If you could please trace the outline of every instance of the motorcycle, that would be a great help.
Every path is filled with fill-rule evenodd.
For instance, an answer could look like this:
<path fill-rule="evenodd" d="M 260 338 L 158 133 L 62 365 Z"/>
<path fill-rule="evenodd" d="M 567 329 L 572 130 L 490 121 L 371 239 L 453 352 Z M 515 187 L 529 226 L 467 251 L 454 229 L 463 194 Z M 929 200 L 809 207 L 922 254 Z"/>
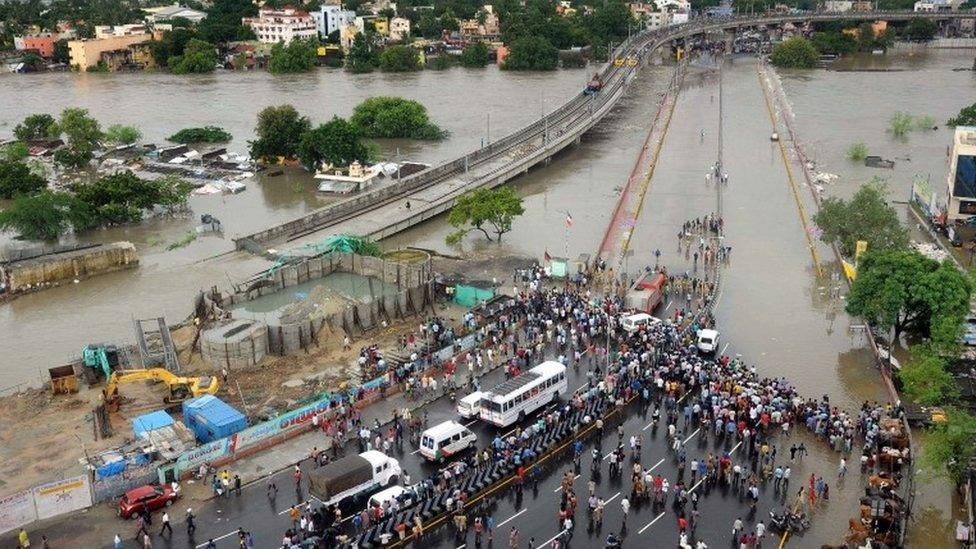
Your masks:
<path fill-rule="evenodd" d="M 782 532 L 800 533 L 806 530 L 810 527 L 810 523 L 803 513 L 799 512 L 794 514 L 785 510 L 779 514 L 774 511 L 770 511 L 770 528 L 777 531 Z"/>
<path fill-rule="evenodd" d="M 612 534 L 609 534 L 606 539 L 605 545 L 605 549 L 621 549 L 621 541 Z"/>

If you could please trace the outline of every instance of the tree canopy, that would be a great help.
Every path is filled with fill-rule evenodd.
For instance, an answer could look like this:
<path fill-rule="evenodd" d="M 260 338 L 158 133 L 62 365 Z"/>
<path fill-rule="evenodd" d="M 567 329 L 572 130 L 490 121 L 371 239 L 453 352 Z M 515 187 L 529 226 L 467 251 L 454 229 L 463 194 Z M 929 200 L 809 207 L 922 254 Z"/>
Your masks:
<path fill-rule="evenodd" d="M 786 40 L 776 45 L 773 49 L 770 62 L 779 67 L 797 69 L 810 69 L 816 67 L 819 59 L 819 53 L 817 49 L 810 40 L 800 37 L 795 37 Z"/>
<path fill-rule="evenodd" d="M 16 138 L 22 141 L 27 141 L 56 138 L 60 136 L 61 132 L 54 117 L 49 114 L 33 114 L 28 116 L 14 128 L 13 132 Z"/>
<path fill-rule="evenodd" d="M 57 163 L 69 168 L 80 168 L 86 166 L 93 157 L 94 151 L 99 147 L 99 143 L 104 137 L 99 122 L 90 116 L 87 109 L 75 108 L 67 108 L 62 111 L 58 124 L 61 132 L 65 135 L 67 146 L 55 152 L 54 158 Z"/>
<path fill-rule="evenodd" d="M 460 56 L 460 64 L 465 67 L 470 68 L 478 68 L 485 67 L 488 63 L 489 50 L 487 45 L 483 42 L 478 41 L 470 44 L 465 47 Z"/>
<path fill-rule="evenodd" d="M 103 176 L 90 183 L 72 186 L 75 196 L 89 207 L 99 223 L 107 225 L 133 223 L 142 220 L 143 212 L 159 206 L 169 209 L 176 208 L 184 204 L 191 188 L 186 182 L 178 178 L 166 177 L 151 181 L 142 179 L 130 172 L 122 172 L 115 174 Z"/>
<path fill-rule="evenodd" d="M 829 197 L 823 200 L 821 208 L 813 217 L 813 221 L 822 231 L 821 240 L 829 244 L 837 243 L 843 253 L 849 257 L 854 255 L 857 240 L 868 241 L 868 250 L 885 250 L 906 248 L 908 241 L 908 234 L 905 228 L 901 226 L 895 211 L 885 200 L 885 188 L 882 182 L 876 179 L 869 183 L 861 186 L 849 201 L 835 197 Z"/>
<path fill-rule="evenodd" d="M 197 127 L 185 128 L 166 138 L 169 141 L 177 143 L 220 143 L 232 141 L 232 135 L 222 128 L 215 126 L 205 126 L 203 127 Z"/>
<path fill-rule="evenodd" d="M 351 120 L 352 123 L 361 129 L 363 136 L 371 138 L 443 139 L 447 135 L 445 131 L 431 123 L 425 107 L 418 102 L 398 97 L 378 96 L 367 99 L 355 107 Z"/>
<path fill-rule="evenodd" d="M 292 105 L 285 105 L 265 107 L 258 115 L 258 120 L 255 132 L 256 139 L 249 142 L 251 158 L 275 157 L 294 158 L 298 150 L 298 146 L 303 134 L 311 128 L 311 123 L 307 117 L 300 115 Z"/>
<path fill-rule="evenodd" d="M 914 41 L 931 41 L 935 36 L 938 31 L 938 24 L 932 20 L 919 18 L 915 18 L 910 21 L 904 30 L 904 37 L 909 40 Z"/>
<path fill-rule="evenodd" d="M 976 417 L 968 411 L 956 408 L 948 408 L 946 412 L 946 421 L 934 424 L 929 431 L 922 456 L 922 460 L 927 469 L 938 472 L 940 476 L 946 476 L 958 485 L 963 482 L 971 464 L 976 457 L 976 447 L 973 443 L 976 438 Z"/>
<path fill-rule="evenodd" d="M 369 155 L 367 146 L 363 141 L 362 133 L 359 127 L 335 115 L 330 121 L 304 133 L 298 147 L 298 157 L 306 168 L 313 171 L 317 169 L 323 164 L 330 164 L 337 167 L 346 166 L 357 160 L 362 164 L 366 163 Z"/>
<path fill-rule="evenodd" d="M 911 359 L 898 370 L 898 377 L 902 384 L 902 394 L 911 401 L 924 406 L 944 405 L 958 394 L 958 389 L 955 379 L 947 370 L 947 362 L 929 343 L 912 346 L 911 353 Z"/>
<path fill-rule="evenodd" d="M 527 36 L 518 39 L 510 44 L 510 50 L 502 65 L 502 69 L 509 70 L 555 70 L 558 66 L 558 49 L 542 36 Z"/>
<path fill-rule="evenodd" d="M 9 199 L 19 195 L 31 195 L 47 187 L 46 182 L 44 178 L 31 172 L 28 166 L 18 161 L 6 160 L 0 162 L 0 198 Z"/>
<path fill-rule="evenodd" d="M 310 71 L 316 66 L 318 42 L 314 39 L 302 40 L 296 39 L 285 45 L 280 43 L 272 45 L 268 68 L 270 72 L 277 74 L 306 72 Z"/>
<path fill-rule="evenodd" d="M 94 226 L 94 218 L 86 205 L 70 193 L 57 191 L 44 190 L 34 195 L 19 195 L 8 208 L 0 211 L 0 228 L 18 233 L 21 238 L 32 240 L 55 240 L 72 228 L 78 231 L 89 229 Z"/>
<path fill-rule="evenodd" d="M 379 56 L 379 66 L 381 71 L 388 72 L 406 72 L 417 71 L 422 69 L 419 52 L 416 48 L 408 45 L 393 45 L 385 49 Z"/>
<path fill-rule="evenodd" d="M 972 285 L 968 277 L 948 262 L 940 263 L 927 258 L 915 250 L 869 250 L 859 261 L 857 274 L 850 293 L 846 309 L 851 315 L 863 317 L 870 323 L 893 331 L 893 340 L 897 340 L 903 332 L 909 332 L 929 337 L 936 342 L 952 342 L 958 338 L 962 321 L 968 312 Z"/>
<path fill-rule="evenodd" d="M 975 103 L 967 107 L 962 108 L 957 116 L 952 118 L 947 121 L 947 125 L 952 127 L 959 126 L 967 126 L 976 125 L 976 103 Z"/>
<path fill-rule="evenodd" d="M 347 54 L 345 58 L 346 62 L 346 69 L 354 73 L 366 73 L 371 72 L 379 66 L 379 55 L 377 51 L 378 48 L 372 43 L 372 39 L 365 33 L 357 33 L 354 38 Z"/>
<path fill-rule="evenodd" d="M 460 195 L 448 216 L 448 221 L 456 230 L 447 236 L 447 243 L 454 244 L 460 242 L 469 232 L 479 231 L 490 241 L 496 240 L 500 242 L 503 234 L 511 230 L 514 219 L 524 213 L 523 201 L 512 186 L 503 186 L 493 189 L 482 187 Z"/>
<path fill-rule="evenodd" d="M 218 63 L 218 59 L 216 47 L 211 43 L 195 38 L 189 40 L 184 49 L 182 55 L 175 55 L 168 58 L 169 67 L 176 74 L 207 73 L 214 71 Z"/>
<path fill-rule="evenodd" d="M 122 145 L 132 144 L 142 138 L 142 132 L 133 126 L 119 124 L 109 125 L 104 134 L 104 139 L 110 143 Z"/>

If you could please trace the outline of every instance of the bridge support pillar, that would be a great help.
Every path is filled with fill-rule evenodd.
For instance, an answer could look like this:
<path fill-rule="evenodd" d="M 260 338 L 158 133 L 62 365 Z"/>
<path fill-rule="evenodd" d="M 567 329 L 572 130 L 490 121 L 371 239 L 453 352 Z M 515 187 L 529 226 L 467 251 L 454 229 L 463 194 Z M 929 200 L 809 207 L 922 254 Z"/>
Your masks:
<path fill-rule="evenodd" d="M 724 51 L 727 53 L 733 53 L 734 42 L 736 34 L 736 30 L 734 28 L 724 29 Z"/>

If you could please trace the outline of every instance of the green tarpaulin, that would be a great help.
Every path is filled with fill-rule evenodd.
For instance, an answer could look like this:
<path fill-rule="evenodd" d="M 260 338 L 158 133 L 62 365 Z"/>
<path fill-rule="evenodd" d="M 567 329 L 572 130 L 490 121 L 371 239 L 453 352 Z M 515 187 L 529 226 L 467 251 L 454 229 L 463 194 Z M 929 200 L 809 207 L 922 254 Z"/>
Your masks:
<path fill-rule="evenodd" d="M 472 307 L 484 301 L 486 301 L 494 297 L 494 291 L 489 289 L 484 289 L 471 286 L 457 285 L 455 288 L 453 301 L 458 304 L 465 307 Z"/>

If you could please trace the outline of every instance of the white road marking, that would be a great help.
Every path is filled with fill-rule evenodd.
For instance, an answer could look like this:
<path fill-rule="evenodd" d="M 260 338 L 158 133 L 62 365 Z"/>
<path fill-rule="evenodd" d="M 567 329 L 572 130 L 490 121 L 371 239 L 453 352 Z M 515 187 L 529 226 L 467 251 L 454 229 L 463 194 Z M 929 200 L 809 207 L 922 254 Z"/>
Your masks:
<path fill-rule="evenodd" d="M 537 547 L 543 548 L 549 546 L 550 543 L 554 540 L 562 535 L 567 531 L 564 529 L 548 540 Z"/>
<path fill-rule="evenodd" d="M 739 441 L 731 450 L 730 453 L 733 453 L 741 446 L 742 442 L 743 441 Z"/>
<path fill-rule="evenodd" d="M 637 532 L 639 533 L 637 534 L 641 534 L 655 523 L 661 518 L 664 516 L 665 512 L 662 512 L 650 522 Z"/>
<path fill-rule="evenodd" d="M 523 513 L 527 511 L 527 508 L 521 510 L 511 517 L 499 523 L 495 528 L 499 528 L 503 526 Z"/>
<path fill-rule="evenodd" d="M 578 393 L 584 388 L 588 385 L 588 382 L 583 384 L 573 393 Z"/>
<path fill-rule="evenodd" d="M 720 353 L 720 355 L 724 355 L 726 351 L 730 344 L 730 342 L 727 342 L 724 346 Z"/>
<path fill-rule="evenodd" d="M 562 488 L 562 486 L 561 486 L 554 489 L 554 493 L 555 493 L 559 492 Z M 580 475 L 578 474 L 574 476 L 574 481 L 579 478 L 580 478 Z"/>
<path fill-rule="evenodd" d="M 689 491 L 689 493 L 692 492 L 700 485 L 701 485 L 703 481 L 704 483 L 705 477 L 702 477 Z"/>
<path fill-rule="evenodd" d="M 685 438 L 683 442 L 685 445 L 688 441 L 699 433 L 701 428 L 700 427 L 697 429 L 686 438 Z"/>
<path fill-rule="evenodd" d="M 611 502 L 620 495 L 621 492 L 618 492 L 605 501 L 605 504 L 609 504 Z"/>
<path fill-rule="evenodd" d="M 465 549 L 466 545 L 467 544 L 463 544 L 459 546 L 455 549 Z"/>
<path fill-rule="evenodd" d="M 649 472 L 652 471 L 660 465 L 665 461 L 665 458 L 661 458 L 657 463 L 648 470 Z"/>
<path fill-rule="evenodd" d="M 642 428 L 642 431 L 645 431 L 650 428 L 653 424 L 653 419 L 652 422 L 647 424 L 647 425 Z"/>
<path fill-rule="evenodd" d="M 233 531 L 218 537 L 211 539 L 215 542 L 222 540 L 237 534 L 237 530 Z M 207 543 L 197 544 L 196 549 L 202 548 L 209 544 L 209 540 Z"/>
<path fill-rule="evenodd" d="M 465 427 L 469 427 L 478 421 L 477 419 L 476 419 L 464 424 Z"/>
<path fill-rule="evenodd" d="M 667 311 L 670 307 L 672 303 L 673 300 L 670 300 L 669 298 L 669 300 L 665 306 L 665 309 L 663 310 Z"/>
<path fill-rule="evenodd" d="M 419 453 L 420 451 L 420 449 L 418 449 L 414 451 L 409 455 L 415 455 Z"/>

